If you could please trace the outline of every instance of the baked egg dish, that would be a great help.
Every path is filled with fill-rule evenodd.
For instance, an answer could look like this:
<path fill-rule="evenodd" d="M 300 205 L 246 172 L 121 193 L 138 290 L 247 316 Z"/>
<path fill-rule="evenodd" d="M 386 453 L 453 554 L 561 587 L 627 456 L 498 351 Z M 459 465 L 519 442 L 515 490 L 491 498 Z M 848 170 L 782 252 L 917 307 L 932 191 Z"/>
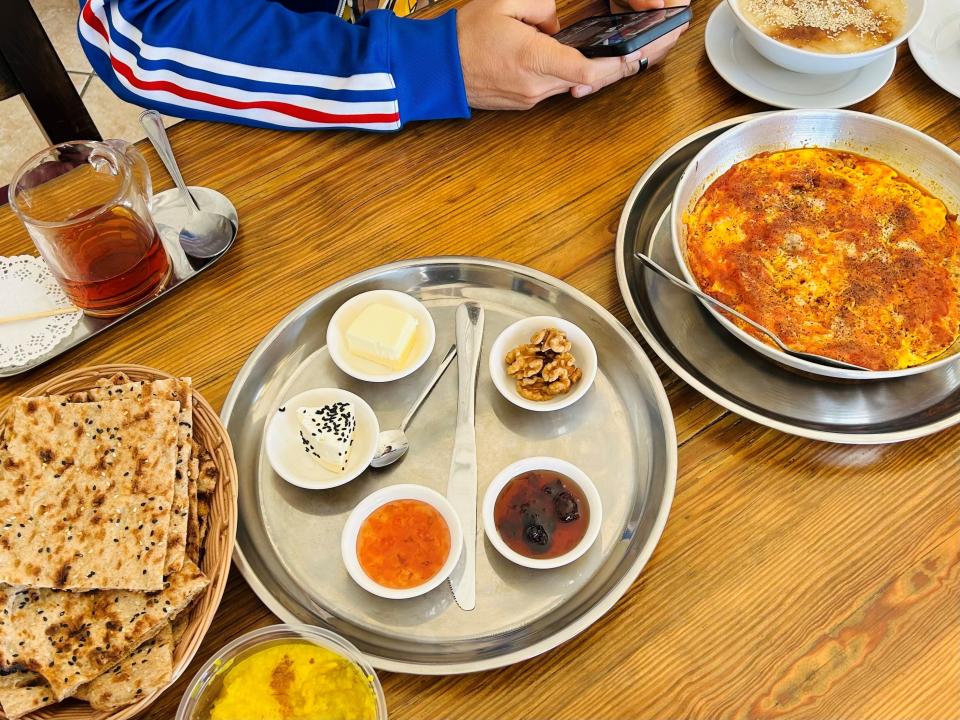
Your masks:
<path fill-rule="evenodd" d="M 930 361 L 948 349 L 960 334 L 960 225 L 944 203 L 889 165 L 851 152 L 822 148 L 800 148 L 760 153 L 731 167 L 712 182 L 685 216 L 687 266 L 701 289 L 770 329 L 792 348 L 841 360 L 875 370 L 900 370 Z M 747 333 L 770 345 L 772 341 L 743 322 L 730 318 Z"/>

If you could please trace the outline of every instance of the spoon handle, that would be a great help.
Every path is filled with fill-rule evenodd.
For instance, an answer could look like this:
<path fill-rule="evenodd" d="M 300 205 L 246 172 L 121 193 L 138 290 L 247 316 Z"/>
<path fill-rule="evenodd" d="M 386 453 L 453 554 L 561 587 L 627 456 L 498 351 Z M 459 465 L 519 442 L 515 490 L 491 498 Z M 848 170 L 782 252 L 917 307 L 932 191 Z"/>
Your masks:
<path fill-rule="evenodd" d="M 784 353 L 815 363 L 844 369 L 865 371 L 869 368 L 815 354 L 802 352 L 793 349 L 788 346 L 772 331 L 722 302 L 706 294 L 669 272 L 644 253 L 635 250 L 634 256 L 650 269 L 675 285 L 687 291 L 701 299 L 737 317 L 771 338 Z"/>
<path fill-rule="evenodd" d="M 195 212 L 200 212 L 199 207 L 186 186 L 177 163 L 160 115 L 156 110 L 146 110 L 138 117 L 157 153 L 181 194 L 191 214 Z"/>
<path fill-rule="evenodd" d="M 399 428 L 401 432 L 405 432 L 406 428 L 413 418 L 426 398 L 427 398 L 458 352 L 455 344 L 450 347 L 430 381 L 425 385 L 420 394 L 414 402 L 401 422 Z"/>
<path fill-rule="evenodd" d="M 705 301 L 737 317 L 771 338 L 784 351 L 791 352 L 773 332 L 733 308 L 703 292 L 677 277 L 665 269 L 644 253 L 636 250 L 635 255 L 642 263 L 665 279 Z"/>

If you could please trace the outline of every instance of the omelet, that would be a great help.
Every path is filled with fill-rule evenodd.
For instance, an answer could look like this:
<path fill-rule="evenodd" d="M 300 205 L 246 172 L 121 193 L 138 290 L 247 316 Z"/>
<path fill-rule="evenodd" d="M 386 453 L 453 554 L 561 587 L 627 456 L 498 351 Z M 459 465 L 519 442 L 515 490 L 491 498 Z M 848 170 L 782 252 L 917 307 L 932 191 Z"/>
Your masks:
<path fill-rule="evenodd" d="M 803 148 L 761 153 L 739 163 L 717 178 L 683 217 L 687 232 L 686 262 L 701 289 L 776 332 L 790 347 L 878 370 L 903 369 L 929 361 L 947 350 L 960 334 L 960 225 L 944 203 L 889 165 L 851 152 L 820 148 Z M 738 320 L 740 327 L 766 343 L 769 339 Z"/>

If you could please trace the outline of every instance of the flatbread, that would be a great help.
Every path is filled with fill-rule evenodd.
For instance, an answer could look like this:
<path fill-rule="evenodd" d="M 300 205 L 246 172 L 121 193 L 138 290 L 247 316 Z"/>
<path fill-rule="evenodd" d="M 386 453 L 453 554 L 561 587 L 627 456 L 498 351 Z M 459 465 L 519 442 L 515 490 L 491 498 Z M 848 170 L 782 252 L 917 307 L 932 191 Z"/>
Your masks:
<path fill-rule="evenodd" d="M 198 499 L 199 538 L 201 553 L 201 559 L 203 554 L 202 552 L 209 527 L 210 504 L 207 496 L 203 496 Z"/>
<path fill-rule="evenodd" d="M 198 472 L 198 485 L 197 490 L 199 495 L 209 495 L 213 493 L 219 478 L 219 471 L 211 453 L 205 449 L 201 449 L 198 459 L 199 463 Z"/>
<path fill-rule="evenodd" d="M 41 708 L 51 705 L 57 702 L 48 684 L 38 675 L 34 673 L 20 673 L 21 676 L 33 678 L 30 682 L 7 687 L 0 685 L 0 707 L 9 720 L 14 720 Z"/>
<path fill-rule="evenodd" d="M 48 684 L 39 674 L 25 670 L 13 670 L 0 676 L 0 707 L 9 720 L 13 720 L 41 708 L 57 702 Z"/>
<path fill-rule="evenodd" d="M 162 587 L 176 463 L 176 437 L 180 403 L 144 398 L 85 403 L 72 403 L 42 398 L 15 398 L 3 481 L 0 485 L 0 582 L 22 586 L 82 590 L 108 588 L 155 590 Z"/>
<path fill-rule="evenodd" d="M 219 479 L 219 471 L 211 453 L 207 449 L 200 448 L 196 453 L 197 461 L 197 472 L 198 476 L 197 487 L 198 494 L 196 511 L 197 531 L 197 555 L 202 558 L 202 552 L 209 527 L 210 501 Z"/>
<path fill-rule="evenodd" d="M 132 704 L 166 686 L 172 677 L 174 640 L 170 623 L 166 623 L 157 635 L 144 643 L 120 663 L 87 684 L 80 687 L 74 696 L 89 703 L 94 710 L 109 711 Z"/>
<path fill-rule="evenodd" d="M 131 382 L 126 375 L 119 373 L 108 380 L 101 380 L 96 388 L 89 390 L 87 394 L 90 401 L 100 401 L 112 399 L 147 396 L 180 403 L 177 431 L 177 457 L 172 506 L 167 542 L 165 573 L 170 573 L 180 569 L 185 557 L 189 506 L 188 487 L 188 473 L 192 450 L 193 397 L 190 378 L 164 379 L 148 382 Z"/>
<path fill-rule="evenodd" d="M 149 593 L 120 590 L 102 590 L 83 593 L 48 589 L 20 589 L 0 585 L 0 668 L 20 667 L 40 673 L 49 684 L 57 701 L 72 695 L 79 688 L 115 665 L 143 643 L 159 634 L 209 583 L 208 579 L 191 561 L 186 561 L 181 571 L 171 576 L 159 592 Z"/>
<path fill-rule="evenodd" d="M 189 606 L 179 613 L 172 623 L 172 634 L 174 646 L 178 645 L 185 633 L 188 625 L 191 608 Z"/>
<path fill-rule="evenodd" d="M 189 508 L 187 534 L 187 544 L 186 553 L 188 558 L 199 565 L 200 561 L 200 551 L 201 543 L 198 510 L 197 480 L 199 473 L 199 462 L 197 458 L 199 454 L 199 446 L 194 441 L 193 454 L 190 463 L 188 477 L 188 500 Z"/>

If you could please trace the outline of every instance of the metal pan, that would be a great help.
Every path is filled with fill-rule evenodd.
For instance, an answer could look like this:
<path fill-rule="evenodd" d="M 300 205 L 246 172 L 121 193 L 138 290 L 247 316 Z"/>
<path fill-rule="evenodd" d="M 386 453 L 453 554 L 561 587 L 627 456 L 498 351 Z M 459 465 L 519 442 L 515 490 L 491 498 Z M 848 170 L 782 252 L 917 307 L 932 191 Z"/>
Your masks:
<path fill-rule="evenodd" d="M 839 149 L 858 153 L 885 163 L 907 175 L 955 211 L 960 207 L 960 157 L 949 148 L 917 130 L 884 118 L 846 110 L 792 110 L 766 114 L 751 119 L 727 130 L 714 138 L 693 157 L 676 186 L 670 220 L 675 257 L 685 279 L 697 288 L 697 283 L 686 262 L 686 228 L 683 223 L 683 214 L 695 203 L 710 184 L 732 166 L 761 152 L 809 146 Z M 909 368 L 887 371 L 856 370 L 832 367 L 791 356 L 747 333 L 716 308 L 705 304 L 708 310 L 724 328 L 753 349 L 781 363 L 805 372 L 843 379 L 872 381 L 910 376 L 933 371 L 956 362 L 960 356 L 960 339 L 935 359 Z"/>
<path fill-rule="evenodd" d="M 755 422 L 796 435 L 838 443 L 883 443 L 903 441 L 937 432 L 960 422 L 960 370 L 956 363 L 913 377 L 864 383 L 828 379 L 781 366 L 735 339 L 694 297 L 645 271 L 633 255 L 635 248 L 643 249 L 672 273 L 680 273 L 670 232 L 670 207 L 676 185 L 692 158 L 710 141 L 728 129 L 757 115 L 730 119 L 708 127 L 680 141 L 658 158 L 634 187 L 622 213 L 617 236 L 616 264 L 619 287 L 629 312 L 645 341 L 675 373 L 711 400 Z"/>
<path fill-rule="evenodd" d="M 564 283 L 536 271 L 498 261 L 469 258 L 438 258 L 407 261 L 366 271 L 325 289 L 289 314 L 256 348 L 235 380 L 221 413 L 235 446 L 239 472 L 239 521 L 235 560 L 244 577 L 267 606 L 284 621 L 321 624 L 350 639 L 377 668 L 419 674 L 451 674 L 489 669 L 531 658 L 579 634 L 610 609 L 636 579 L 661 535 L 673 495 L 676 475 L 676 442 L 672 415 L 658 375 L 631 334 L 598 304 Z M 454 338 L 454 311 L 465 299 L 480 302 L 485 312 L 484 356 L 505 325 L 528 315 L 552 315 L 567 318 L 589 334 L 598 351 L 599 370 L 592 388 L 572 407 L 548 413 L 527 412 L 512 405 L 497 392 L 482 360 L 477 396 L 478 502 L 496 473 L 511 462 L 535 454 L 568 459 L 586 472 L 598 487 L 604 511 L 600 538 L 581 559 L 561 569 L 539 571 L 522 568 L 501 557 L 478 529 L 476 610 L 460 611 L 445 584 L 422 597 L 390 601 L 366 593 L 350 579 L 340 560 L 339 537 L 346 517 L 359 500 L 380 487 L 412 481 L 445 493 L 453 442 L 457 397 L 456 373 L 446 373 L 408 430 L 412 448 L 402 462 L 381 471 L 369 471 L 342 487 L 324 491 L 304 490 L 285 483 L 272 471 L 263 450 L 264 420 L 288 397 L 309 387 L 338 386 L 361 395 L 375 409 L 382 427 L 395 427 Z M 353 380 L 335 368 L 325 348 L 326 327 L 334 311 L 348 298 L 371 289 L 394 289 L 421 299 L 433 316 L 437 330 L 435 354 L 418 372 L 396 382 L 373 384 Z"/>

